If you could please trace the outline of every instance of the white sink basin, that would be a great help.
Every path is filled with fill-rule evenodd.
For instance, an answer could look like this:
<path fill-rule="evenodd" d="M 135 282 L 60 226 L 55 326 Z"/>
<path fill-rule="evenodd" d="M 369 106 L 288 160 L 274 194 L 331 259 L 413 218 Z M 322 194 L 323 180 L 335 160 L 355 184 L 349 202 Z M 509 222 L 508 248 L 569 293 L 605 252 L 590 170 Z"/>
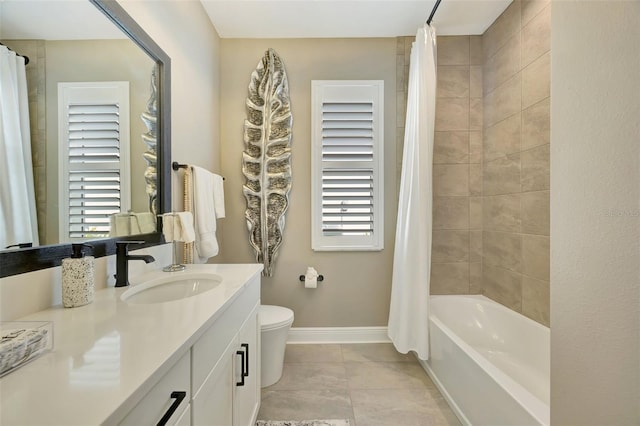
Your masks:
<path fill-rule="evenodd" d="M 190 273 L 171 273 L 164 277 L 159 277 L 133 286 L 121 295 L 121 299 L 126 302 L 132 304 L 139 304 L 162 303 L 192 297 L 211 290 L 220 285 L 222 281 L 222 277 L 214 274 Z"/>

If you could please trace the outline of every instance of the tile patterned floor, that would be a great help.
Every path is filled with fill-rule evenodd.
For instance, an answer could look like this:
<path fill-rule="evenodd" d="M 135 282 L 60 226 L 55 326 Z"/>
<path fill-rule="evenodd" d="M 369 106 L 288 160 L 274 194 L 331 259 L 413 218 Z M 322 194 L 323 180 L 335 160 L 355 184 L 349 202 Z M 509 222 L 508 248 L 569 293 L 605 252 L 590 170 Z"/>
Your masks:
<path fill-rule="evenodd" d="M 349 419 L 354 426 L 409 426 L 456 425 L 460 424 L 433 383 L 413 356 L 397 353 L 391 344 L 341 344 L 301 345 L 287 345 L 283 375 L 279 382 L 262 390 L 262 400 L 258 420 L 273 420 Z"/>

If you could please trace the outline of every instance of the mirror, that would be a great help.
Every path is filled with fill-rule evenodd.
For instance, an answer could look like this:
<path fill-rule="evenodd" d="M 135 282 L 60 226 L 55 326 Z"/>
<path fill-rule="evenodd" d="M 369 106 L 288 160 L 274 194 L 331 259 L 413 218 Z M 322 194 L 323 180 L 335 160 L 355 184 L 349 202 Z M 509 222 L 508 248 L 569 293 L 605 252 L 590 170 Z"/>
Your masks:
<path fill-rule="evenodd" d="M 148 164 L 143 157 L 148 147 L 142 136 L 150 131 L 141 116 L 148 111 L 148 104 L 151 94 L 151 75 L 155 65 L 157 85 L 157 125 L 155 129 L 157 144 L 157 213 L 170 212 L 170 59 L 115 0 L 86 0 L 73 2 L 63 1 L 55 3 L 80 10 L 88 7 L 102 19 L 102 23 L 89 22 L 78 18 L 85 15 L 71 11 L 62 11 L 64 15 L 75 17 L 79 22 L 56 29 L 61 33 L 57 38 L 50 35 L 47 48 L 58 55 L 47 59 L 47 73 L 67 71 L 68 76 L 60 79 L 67 81 L 98 80 L 129 80 L 130 96 L 130 125 L 131 166 L 127 172 L 131 179 L 131 203 L 129 209 L 136 212 L 149 212 L 149 199 L 145 174 Z M 60 188 L 53 183 L 47 170 L 46 212 L 38 214 L 45 217 L 44 232 L 43 244 L 36 248 L 0 251 L 0 277 L 58 265 L 61 259 L 69 256 L 70 248 L 52 229 L 57 229 L 57 199 Z M 119 31 L 103 36 L 103 40 L 63 42 L 59 40 L 70 38 L 67 31 L 70 27 L 85 28 L 109 32 L 108 25 Z M 90 242 L 94 247 L 94 255 L 98 257 L 114 253 L 115 238 L 107 238 Z M 162 243 L 159 222 L 156 231 L 145 234 L 117 238 L 124 239 L 144 240 L 147 246 Z M 0 17 L 3 29 L 0 38 L 8 40 L 4 43 L 11 48 L 10 37 L 3 34 L 11 28 L 3 11 L 9 3 L 22 3 L 14 0 L 5 0 L 0 3 Z M 51 156 L 47 150 L 46 167 L 53 169 L 58 168 L 57 153 Z M 74 64 L 74 56 L 85 59 L 91 55 L 98 62 Z M 45 134 L 55 133 L 52 140 L 56 141 L 57 128 L 53 131 L 48 128 L 52 120 L 47 112 Z M 53 82 L 45 91 L 56 97 L 57 84 Z M 26 67 L 36 64 L 43 52 L 36 45 L 34 62 Z M 115 68 L 116 63 L 122 65 L 117 72 L 107 74 L 105 68 Z M 45 15 L 47 26 L 58 21 L 49 15 Z M 31 12 L 40 12 L 44 10 L 29 2 Z M 96 75 L 88 77 L 84 73 L 89 69 L 93 69 Z M 20 19 L 23 23 L 34 19 L 26 16 Z M 15 44 L 15 49 L 19 54 L 29 55 L 19 50 L 20 46 Z M 71 46 L 86 50 L 78 52 L 70 50 Z M 110 67 L 103 63 L 108 57 Z"/>

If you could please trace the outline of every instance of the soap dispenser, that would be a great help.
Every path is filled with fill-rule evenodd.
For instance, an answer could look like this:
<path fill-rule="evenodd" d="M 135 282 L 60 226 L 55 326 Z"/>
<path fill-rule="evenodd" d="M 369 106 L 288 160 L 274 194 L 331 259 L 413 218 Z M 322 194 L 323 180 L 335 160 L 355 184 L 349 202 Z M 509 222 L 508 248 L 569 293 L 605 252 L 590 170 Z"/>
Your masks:
<path fill-rule="evenodd" d="M 94 248 L 90 245 L 77 243 L 79 244 L 72 244 L 72 252 L 71 257 L 62 260 L 62 296 L 63 306 L 67 308 L 82 306 L 93 302 L 94 296 L 94 256 L 85 256 L 84 248 Z"/>

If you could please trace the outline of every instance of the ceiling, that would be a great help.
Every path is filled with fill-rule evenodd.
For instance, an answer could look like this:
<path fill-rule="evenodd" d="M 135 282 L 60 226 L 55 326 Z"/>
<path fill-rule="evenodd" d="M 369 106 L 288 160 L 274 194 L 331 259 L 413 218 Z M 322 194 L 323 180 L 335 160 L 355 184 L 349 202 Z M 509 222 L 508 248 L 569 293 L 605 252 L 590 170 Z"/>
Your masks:
<path fill-rule="evenodd" d="M 224 38 L 281 38 L 390 37 L 414 35 L 418 27 L 424 24 L 436 0 L 204 0 L 200 0 L 220 36 Z M 95 38 L 123 38 L 124 34 L 111 23 L 88 0 L 0 0 L 0 38 L 56 40 Z M 482 34 L 488 27 L 506 8 L 512 0 L 442 0 L 433 20 L 438 35 Z M 176 1 L 196 1 L 192 0 L 171 0 Z"/>
<path fill-rule="evenodd" d="M 435 0 L 232 0 L 200 0 L 208 14 L 219 35 L 224 38 L 300 38 L 361 37 L 391 37 L 415 35 L 418 28 L 424 24 L 435 4 Z M 482 34 L 509 5 L 512 0 L 442 0 L 433 19 L 433 23 L 439 35 L 469 35 Z"/>

